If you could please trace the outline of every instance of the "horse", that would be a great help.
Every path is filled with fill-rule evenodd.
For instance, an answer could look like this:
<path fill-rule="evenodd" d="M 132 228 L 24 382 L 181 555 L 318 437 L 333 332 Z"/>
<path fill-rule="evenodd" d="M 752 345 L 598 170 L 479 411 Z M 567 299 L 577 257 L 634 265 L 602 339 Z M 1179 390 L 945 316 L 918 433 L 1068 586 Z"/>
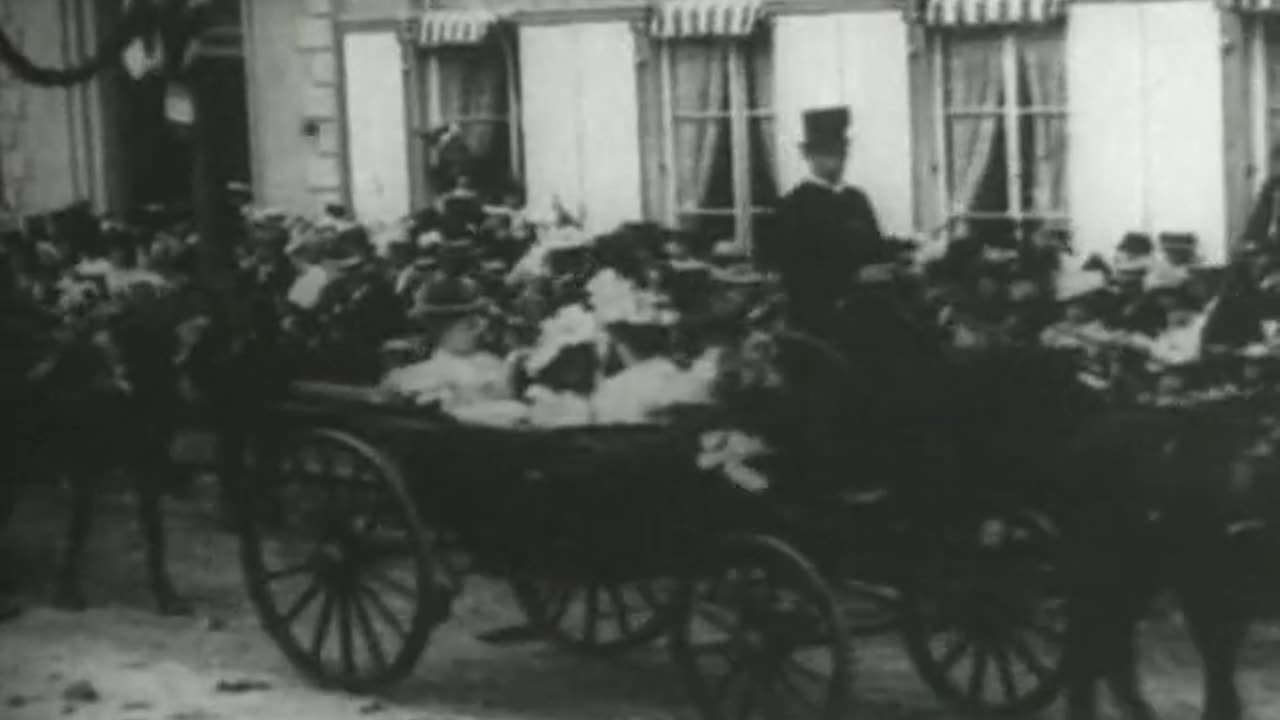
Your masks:
<path fill-rule="evenodd" d="M 89 605 L 80 583 L 81 566 L 103 480 L 115 472 L 131 474 L 145 550 L 149 586 L 159 612 L 170 615 L 187 614 L 192 608 L 176 591 L 169 575 L 161 501 L 177 469 L 170 453 L 177 426 L 180 404 L 174 358 L 176 345 L 173 326 L 167 316 L 144 318 L 126 316 L 109 319 L 107 328 L 96 325 L 60 334 L 41 362 L 33 367 L 11 407 L 23 409 L 22 422 L 12 425 L 20 429 L 10 465 L 27 476 L 51 475 L 66 480 L 71 502 L 64 545 L 58 558 L 53 603 L 62 609 L 81 610 Z"/>
<path fill-rule="evenodd" d="M 1081 443 L 1089 452 L 1075 452 L 1073 475 L 1092 480 L 1080 486 L 1079 498 L 1059 505 L 1078 511 L 1065 519 L 1070 564 L 1066 672 L 1068 713 L 1071 720 L 1096 719 L 1096 685 L 1104 678 L 1120 706 L 1132 720 L 1146 720 L 1157 717 L 1139 687 L 1134 639 L 1138 623 L 1158 592 L 1169 591 L 1182 609 L 1188 631 L 1204 665 L 1203 720 L 1239 720 L 1245 712 L 1236 681 L 1239 654 L 1250 624 L 1257 617 L 1280 606 L 1280 592 L 1269 583 L 1268 558 L 1280 545 L 1280 467 L 1274 459 L 1273 432 L 1259 418 L 1265 417 L 1265 398 L 1212 409 L 1111 412 L 1107 422 L 1095 425 Z M 1238 263 L 1230 271 L 1204 331 L 1204 342 L 1246 342 L 1262 336 L 1259 323 L 1267 309 L 1257 293 L 1249 291 L 1249 267 Z"/>
<path fill-rule="evenodd" d="M 1048 517 L 1058 528 L 1062 546 L 1066 625 L 1063 673 L 1070 720 L 1095 720 L 1098 683 L 1105 681 L 1122 711 L 1134 720 L 1156 718 L 1139 685 L 1135 631 L 1159 589 L 1171 589 L 1183 606 L 1193 640 L 1206 665 L 1205 720 L 1240 720 L 1241 705 L 1234 684 L 1234 666 L 1248 615 L 1233 589 L 1242 576 L 1239 544 L 1228 536 L 1217 479 L 1240 444 L 1209 419 L 1120 406 L 1077 381 L 1073 362 L 1052 352 L 1029 348 L 956 354 L 948 351 L 935 326 L 883 295 L 870 301 L 865 294 L 843 314 L 847 337 L 817 338 L 794 332 L 782 334 L 782 367 L 790 390 L 781 410 L 770 406 L 761 416 L 774 417 L 772 442 L 792 458 L 788 479 L 811 493 L 886 486 L 920 514 L 914 521 L 947 520 L 991 511 L 1029 509 Z"/>

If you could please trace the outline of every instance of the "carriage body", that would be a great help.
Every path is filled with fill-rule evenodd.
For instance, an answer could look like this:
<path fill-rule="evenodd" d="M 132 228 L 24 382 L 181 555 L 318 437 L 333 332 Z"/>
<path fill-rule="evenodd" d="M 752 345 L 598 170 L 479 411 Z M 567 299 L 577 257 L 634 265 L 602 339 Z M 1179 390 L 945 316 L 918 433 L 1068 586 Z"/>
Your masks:
<path fill-rule="evenodd" d="M 275 578 L 293 574 L 300 566 L 270 568 L 267 533 L 247 522 L 243 545 L 249 588 L 267 628 L 290 657 L 315 679 L 357 690 L 372 689 L 408 674 L 470 571 L 507 578 L 539 639 L 553 639 L 575 650 L 597 654 L 619 652 L 665 635 L 700 707 L 708 717 L 722 717 L 721 700 L 709 694 L 711 672 L 698 663 L 706 635 L 725 631 L 726 623 L 705 621 L 734 606 L 742 631 L 788 634 L 785 651 L 818 656 L 817 717 L 836 717 L 849 697 L 853 637 L 863 634 L 902 632 L 913 661 L 929 684 L 951 702 L 969 708 L 1025 709 L 1052 701 L 1057 687 L 1051 669 L 1024 694 L 991 700 L 983 688 L 977 697 L 946 673 L 944 652 L 929 644 L 945 627 L 936 625 L 938 604 L 979 609 L 989 623 L 1014 606 L 989 597 L 1005 590 L 989 566 L 976 564 L 980 549 L 969 521 L 938 525 L 892 494 L 842 499 L 779 482 L 750 492 L 717 472 L 697 468 L 704 433 L 723 426 L 716 413 L 689 413 L 646 425 L 550 429 L 478 427 L 459 423 L 439 413 L 389 402 L 377 390 L 303 382 L 255 426 L 272 430 L 255 440 L 254 462 L 276 478 L 258 474 L 259 481 L 297 480 L 315 485 L 341 477 L 348 486 L 374 486 L 393 517 L 400 553 L 414 556 L 398 588 L 410 597 L 406 632 L 393 658 L 360 671 L 346 650 L 325 660 L 319 629 L 309 645 L 290 629 L 317 592 L 306 588 L 293 602 L 276 599 L 269 590 Z M 370 592 L 358 577 L 378 562 L 369 547 L 337 551 L 360 531 L 390 537 L 352 495 L 342 495 L 312 556 L 332 554 L 314 574 L 349 573 L 336 587 L 356 587 L 355 596 Z M 306 444 L 315 441 L 353 457 L 345 471 L 308 457 Z M 767 469 L 771 482 L 788 472 L 784 463 Z M 600 627 L 609 613 L 618 627 L 606 636 Z M 644 611 L 635 621 L 626 618 L 636 600 Z M 304 503 L 287 499 L 288 512 L 301 512 Z"/>

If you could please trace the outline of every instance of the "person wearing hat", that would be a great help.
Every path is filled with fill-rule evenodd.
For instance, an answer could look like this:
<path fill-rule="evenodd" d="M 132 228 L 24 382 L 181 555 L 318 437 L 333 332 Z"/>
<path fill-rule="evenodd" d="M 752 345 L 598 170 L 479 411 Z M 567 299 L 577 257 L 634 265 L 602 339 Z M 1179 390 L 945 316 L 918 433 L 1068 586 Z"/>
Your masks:
<path fill-rule="evenodd" d="M 488 308 L 474 283 L 464 278 L 449 278 L 421 288 L 410 315 L 412 320 L 421 327 L 432 350 L 427 360 L 396 369 L 386 375 L 381 385 L 395 394 L 421 404 L 439 403 L 445 411 L 477 402 L 510 399 L 512 371 L 504 361 L 483 348 L 483 340 L 488 328 Z"/>
<path fill-rule="evenodd" d="M 804 114 L 805 138 L 802 148 L 812 174 L 778 202 L 774 231 L 762 247 L 761 261 L 780 275 L 794 325 L 819 335 L 829 335 L 835 326 L 837 303 L 846 296 L 852 281 L 883 282 L 895 276 L 894 254 L 884 241 L 872 204 L 863 192 L 842 182 L 849 154 L 850 110 L 842 107 L 813 110 Z"/>
<path fill-rule="evenodd" d="M 359 226 L 351 226 L 339 231 L 330 248 L 329 261 L 330 279 L 321 291 L 316 307 L 317 319 L 326 341 L 322 344 L 328 357 L 325 361 L 334 374 L 348 380 L 370 380 L 376 377 L 380 368 L 378 353 L 383 342 L 392 337 L 401 329 L 402 311 L 391 284 L 375 260 L 375 252 L 366 230 Z"/>
<path fill-rule="evenodd" d="M 628 423 L 643 422 L 652 413 L 670 406 L 703 401 L 709 398 L 710 387 L 701 388 L 693 376 L 680 368 L 668 355 L 674 316 L 658 305 L 647 303 L 635 303 L 624 313 L 607 319 L 606 327 L 614 357 L 621 369 L 603 379 L 592 398 L 592 405 L 597 423 Z"/>

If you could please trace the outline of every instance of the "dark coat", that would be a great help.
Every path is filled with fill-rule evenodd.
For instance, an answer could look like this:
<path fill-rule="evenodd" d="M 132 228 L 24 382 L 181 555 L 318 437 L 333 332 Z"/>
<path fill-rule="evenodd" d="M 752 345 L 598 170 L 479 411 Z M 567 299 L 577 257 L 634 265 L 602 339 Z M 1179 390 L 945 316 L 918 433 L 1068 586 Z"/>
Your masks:
<path fill-rule="evenodd" d="M 798 186 L 782 199 L 777 207 L 775 231 L 761 249 L 761 263 L 780 274 L 794 320 L 800 327 L 825 326 L 839 299 L 846 295 L 855 274 L 863 267 L 892 260 L 894 256 L 892 249 L 884 240 L 875 214 L 866 195 L 858 189 L 847 187 L 835 189 L 810 180 Z"/>
<path fill-rule="evenodd" d="M 1280 191 L 1280 175 L 1269 177 L 1259 193 L 1247 221 L 1243 234 L 1245 240 L 1270 246 L 1279 239 L 1271 237 L 1273 225 L 1280 227 L 1280 218 L 1276 218 L 1277 210 L 1276 194 Z"/>

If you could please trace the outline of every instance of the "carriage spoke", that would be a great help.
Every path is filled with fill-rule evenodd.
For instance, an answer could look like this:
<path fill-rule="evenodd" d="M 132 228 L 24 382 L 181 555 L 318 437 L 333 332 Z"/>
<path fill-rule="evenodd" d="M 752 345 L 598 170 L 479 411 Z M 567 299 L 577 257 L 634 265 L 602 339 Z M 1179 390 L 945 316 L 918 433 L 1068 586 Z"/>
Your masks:
<path fill-rule="evenodd" d="M 1016 680 L 1012 671 L 1010 652 L 1006 645 L 992 649 L 1005 699 L 1011 702 L 1016 700 L 1020 695 Z"/>
<path fill-rule="evenodd" d="M 750 720 L 754 715 L 756 706 L 758 702 L 759 685 L 758 680 L 757 673 L 752 672 L 753 667 L 749 666 L 747 670 L 744 674 L 746 680 L 740 700 L 740 714 L 737 716 L 743 720 Z M 751 682 L 754 680 L 758 682 Z"/>
<path fill-rule="evenodd" d="M 369 612 L 359 597 L 362 586 L 358 586 L 356 591 L 349 596 L 349 602 L 353 607 L 362 632 L 365 636 L 372 656 L 375 663 L 380 670 L 385 670 L 389 664 L 386 653 L 383 647 L 381 638 Z"/>
<path fill-rule="evenodd" d="M 788 669 L 793 669 L 803 674 L 810 675 L 816 674 L 793 659 L 789 659 L 779 665 L 776 684 L 786 690 L 788 694 L 798 699 L 807 707 L 815 711 L 821 711 L 822 703 L 814 698 L 799 683 L 804 682 Z"/>
<path fill-rule="evenodd" d="M 324 599 L 311 639 L 311 655 L 322 663 L 323 652 L 328 636 L 334 608 L 334 595 L 326 591 Z"/>
<path fill-rule="evenodd" d="M 1020 634 L 1015 633 L 1010 636 L 1009 643 L 1014 655 L 1019 658 L 1024 666 L 1040 680 L 1044 681 L 1052 679 L 1054 672 L 1035 651 Z"/>
<path fill-rule="evenodd" d="M 371 570 L 367 574 L 371 581 L 381 585 L 386 588 L 391 590 L 412 601 L 416 602 L 418 595 L 414 588 L 397 578 L 391 576 L 386 573 L 375 570 Z"/>
<path fill-rule="evenodd" d="M 970 650 L 972 647 L 972 641 L 963 635 L 957 635 L 953 633 L 949 637 L 950 642 L 947 644 L 946 649 L 938 663 L 943 672 L 949 673 Z"/>
<path fill-rule="evenodd" d="M 346 591 L 341 591 L 337 598 L 339 629 L 339 639 L 342 665 L 344 674 L 349 678 L 355 676 L 356 672 L 352 618 L 352 610 L 349 596 Z"/>
<path fill-rule="evenodd" d="M 975 644 L 975 651 L 968 689 L 968 695 L 973 699 L 981 699 L 985 693 L 987 668 L 989 659 L 989 649 L 984 640 L 980 639 Z"/>
<path fill-rule="evenodd" d="M 309 559 L 297 564 L 268 572 L 265 576 L 265 580 L 270 583 L 310 572 L 315 568 L 313 560 Z"/>
<path fill-rule="evenodd" d="M 365 594 L 369 599 L 374 610 L 382 620 L 386 624 L 400 636 L 403 637 L 408 634 L 401 622 L 394 612 L 378 594 L 371 588 L 360 583 L 358 588 L 358 592 Z"/>
<path fill-rule="evenodd" d="M 619 630 L 624 637 L 630 635 L 633 631 L 632 620 L 621 589 L 616 585 L 608 585 L 607 590 L 612 605 L 613 605 L 617 614 L 617 621 Z"/>
<path fill-rule="evenodd" d="M 311 581 L 304 591 L 298 596 L 286 612 L 280 616 L 286 625 L 292 625 L 298 617 L 315 599 L 323 589 L 320 579 L 316 577 L 312 577 Z"/>
<path fill-rule="evenodd" d="M 586 641 L 590 644 L 594 644 L 596 640 L 599 611 L 599 586 L 593 583 L 586 587 L 586 604 L 583 617 L 583 627 Z"/>

